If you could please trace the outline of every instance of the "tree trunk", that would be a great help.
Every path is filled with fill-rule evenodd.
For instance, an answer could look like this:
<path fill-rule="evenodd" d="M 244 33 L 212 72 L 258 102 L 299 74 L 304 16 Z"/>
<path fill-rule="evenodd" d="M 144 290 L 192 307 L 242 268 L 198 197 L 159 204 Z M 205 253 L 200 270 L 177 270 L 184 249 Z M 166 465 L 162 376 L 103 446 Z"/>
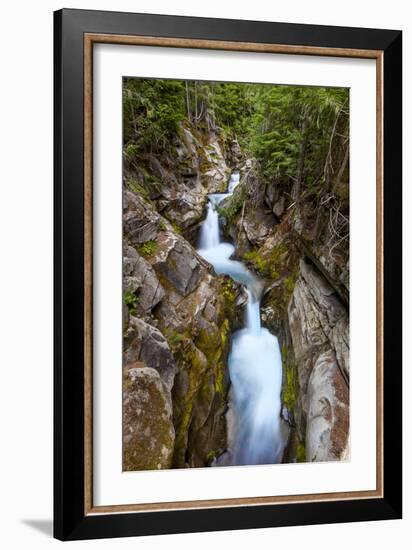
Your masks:
<path fill-rule="evenodd" d="M 345 152 L 343 160 L 338 172 L 336 178 L 333 188 L 333 192 L 335 192 L 338 187 L 341 183 L 342 178 L 349 159 L 349 144 L 348 142 Z"/>
<path fill-rule="evenodd" d="M 306 132 L 308 124 L 308 120 L 306 115 L 304 115 L 301 128 L 302 139 L 301 141 L 298 159 L 296 181 L 294 186 L 294 190 L 293 197 L 296 203 L 298 210 L 299 208 L 302 182 L 303 178 L 307 145 L 307 137 Z"/>
<path fill-rule="evenodd" d="M 190 105 L 189 86 L 189 82 L 187 81 L 185 82 L 186 92 L 186 99 L 187 113 L 187 117 L 190 122 L 191 120 Z"/>
<path fill-rule="evenodd" d="M 194 86 L 195 104 L 195 120 L 197 123 L 199 118 L 198 113 L 198 100 L 197 85 L 197 81 L 194 81 Z"/>

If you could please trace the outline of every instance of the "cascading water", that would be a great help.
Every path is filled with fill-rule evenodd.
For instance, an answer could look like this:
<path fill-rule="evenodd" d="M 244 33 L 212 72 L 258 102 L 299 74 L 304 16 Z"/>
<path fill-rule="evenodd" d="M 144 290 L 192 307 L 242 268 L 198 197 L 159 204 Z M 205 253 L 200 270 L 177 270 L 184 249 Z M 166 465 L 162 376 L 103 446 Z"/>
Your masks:
<path fill-rule="evenodd" d="M 239 183 L 240 181 L 240 173 L 238 172 L 233 172 L 231 176 L 229 181 L 228 188 L 228 193 L 231 195 Z"/>
<path fill-rule="evenodd" d="M 223 200 L 232 194 L 239 182 L 239 173 L 233 173 L 230 179 L 227 193 L 209 195 L 206 218 L 201 227 L 198 253 L 212 264 L 217 274 L 227 274 L 236 281 L 247 286 L 246 327 L 234 333 L 228 362 L 231 381 L 231 410 L 233 420 L 229 435 L 229 450 L 216 465 L 245 465 L 278 463 L 281 459 L 284 445 L 280 424 L 282 361 L 277 337 L 261 326 L 260 319 L 260 299 L 261 283 L 241 262 L 230 259 L 234 251 L 233 244 L 221 242 L 219 228 L 219 217 L 216 207 Z"/>

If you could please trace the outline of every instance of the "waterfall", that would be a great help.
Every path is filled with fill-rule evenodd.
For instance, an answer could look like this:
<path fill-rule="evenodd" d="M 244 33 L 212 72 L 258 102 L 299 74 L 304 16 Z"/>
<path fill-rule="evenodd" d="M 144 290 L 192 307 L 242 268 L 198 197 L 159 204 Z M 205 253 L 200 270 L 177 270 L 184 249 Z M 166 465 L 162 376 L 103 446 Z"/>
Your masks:
<path fill-rule="evenodd" d="M 230 259 L 235 249 L 233 245 L 220 240 L 218 204 L 232 194 L 239 182 L 239 173 L 233 173 L 228 184 L 228 193 L 210 194 L 208 198 L 207 214 L 201 228 L 198 253 L 213 265 L 217 274 L 226 274 L 246 286 L 247 300 L 245 315 L 245 328 L 235 332 L 232 337 L 232 345 L 228 361 L 231 384 L 230 410 L 233 422 L 228 427 L 229 450 L 217 461 L 216 465 L 245 465 L 278 463 L 281 459 L 284 446 L 280 424 L 282 369 L 282 360 L 277 337 L 261 326 L 260 317 L 260 296 L 261 284 L 242 262 Z"/>
<path fill-rule="evenodd" d="M 247 294 L 248 298 L 246 312 L 246 326 L 251 333 L 255 334 L 259 334 L 261 329 L 260 314 L 260 304 L 258 300 L 254 299 L 251 291 L 247 288 Z"/>
<path fill-rule="evenodd" d="M 209 200 L 207 207 L 207 215 L 201 229 L 200 242 L 201 247 L 205 249 L 212 249 L 218 246 L 219 242 L 219 229 L 218 214 L 211 200 Z"/>
<path fill-rule="evenodd" d="M 232 194 L 235 188 L 236 188 L 240 181 L 240 173 L 238 172 L 233 172 L 231 176 L 229 181 L 228 188 L 228 193 L 231 194 Z"/>

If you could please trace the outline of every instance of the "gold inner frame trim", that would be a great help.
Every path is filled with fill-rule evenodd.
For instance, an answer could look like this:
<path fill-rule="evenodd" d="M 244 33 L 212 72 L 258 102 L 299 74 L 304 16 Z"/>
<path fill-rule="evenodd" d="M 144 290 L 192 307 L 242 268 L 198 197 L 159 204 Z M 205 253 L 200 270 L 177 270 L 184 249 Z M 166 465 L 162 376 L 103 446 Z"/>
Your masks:
<path fill-rule="evenodd" d="M 341 48 L 332 48 L 208 40 L 108 34 L 85 33 L 84 38 L 84 267 L 84 406 L 85 417 L 84 434 L 84 509 L 85 515 L 176 510 L 310 502 L 383 498 L 383 361 L 383 262 L 384 258 L 383 241 L 383 73 L 384 55 L 382 50 L 368 50 Z M 376 346 L 377 357 L 376 368 L 376 490 L 259 497 L 254 497 L 116 505 L 94 506 L 93 501 L 93 46 L 97 43 L 234 51 L 340 57 L 368 58 L 376 60 L 376 240 L 377 247 L 376 270 L 376 287 L 377 323 Z"/>

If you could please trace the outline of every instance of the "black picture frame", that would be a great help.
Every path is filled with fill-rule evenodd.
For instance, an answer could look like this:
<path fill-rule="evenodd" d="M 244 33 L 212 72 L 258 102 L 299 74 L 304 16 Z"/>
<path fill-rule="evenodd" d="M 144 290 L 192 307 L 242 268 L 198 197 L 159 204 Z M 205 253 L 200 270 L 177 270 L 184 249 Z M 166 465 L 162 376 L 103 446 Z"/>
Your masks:
<path fill-rule="evenodd" d="M 55 116 L 54 135 L 54 324 L 54 537 L 67 540 L 223 530 L 391 519 L 401 518 L 402 512 L 402 374 L 401 370 L 402 336 L 401 326 L 402 258 L 402 31 L 170 16 L 64 9 L 54 13 L 54 112 Z M 95 514 L 85 514 L 84 415 L 84 175 L 84 33 L 95 33 L 291 45 L 328 48 L 349 48 L 363 50 L 380 50 L 383 54 L 383 181 L 384 189 L 383 234 L 384 258 L 383 279 L 384 337 L 383 426 L 383 497 L 322 502 L 306 502 L 182 510 Z"/>

